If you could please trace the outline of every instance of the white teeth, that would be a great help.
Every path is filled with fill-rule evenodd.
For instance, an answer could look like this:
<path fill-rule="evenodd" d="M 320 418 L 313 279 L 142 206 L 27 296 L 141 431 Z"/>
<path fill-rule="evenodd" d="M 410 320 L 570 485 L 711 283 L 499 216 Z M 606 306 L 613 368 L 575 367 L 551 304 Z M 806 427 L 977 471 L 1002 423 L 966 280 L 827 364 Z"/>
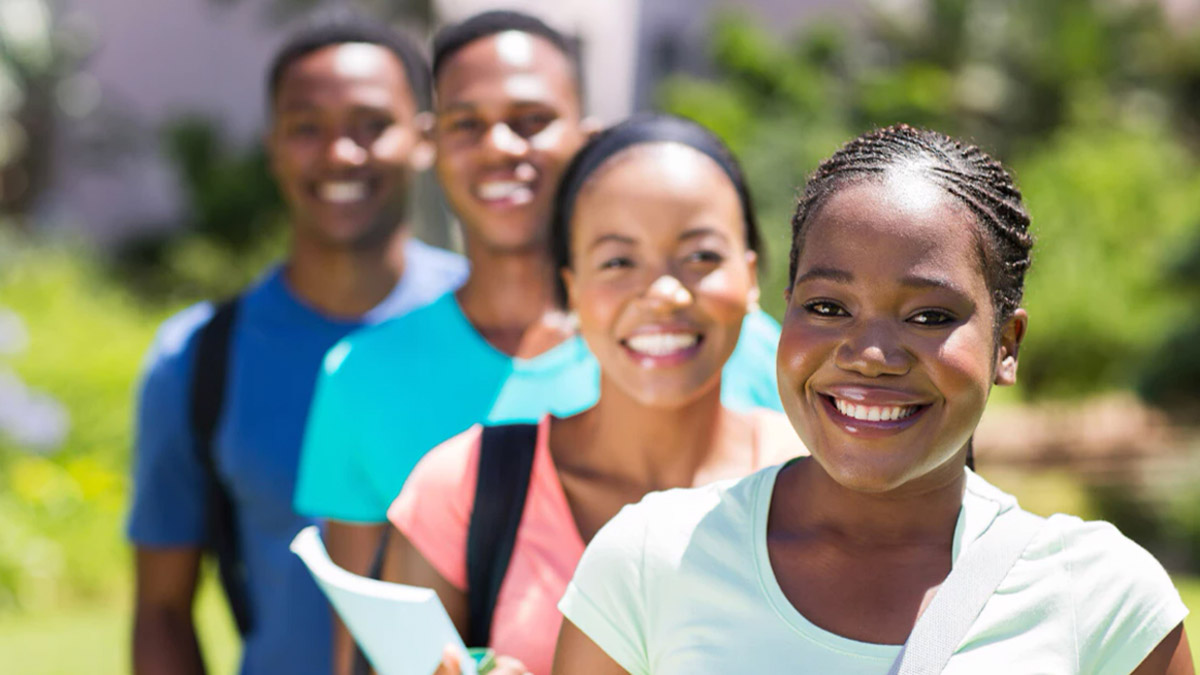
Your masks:
<path fill-rule="evenodd" d="M 834 398 L 835 405 L 839 412 L 851 418 L 866 421 L 889 421 L 902 419 L 914 414 L 919 406 L 868 406 L 858 405 Z"/>
<path fill-rule="evenodd" d="M 507 199 L 513 199 L 524 200 L 532 197 L 532 191 L 527 183 L 512 181 L 496 181 L 478 184 L 477 194 L 482 200 L 489 201 Z"/>
<path fill-rule="evenodd" d="M 362 201 L 367 195 L 367 186 L 365 182 L 357 181 L 343 181 L 339 182 L 330 182 L 322 183 L 319 188 L 319 196 L 323 201 L 340 204 Z"/>
<path fill-rule="evenodd" d="M 625 341 L 628 347 L 634 351 L 651 356 L 663 356 L 687 349 L 698 343 L 700 335 L 689 333 L 654 333 L 632 336 Z"/>

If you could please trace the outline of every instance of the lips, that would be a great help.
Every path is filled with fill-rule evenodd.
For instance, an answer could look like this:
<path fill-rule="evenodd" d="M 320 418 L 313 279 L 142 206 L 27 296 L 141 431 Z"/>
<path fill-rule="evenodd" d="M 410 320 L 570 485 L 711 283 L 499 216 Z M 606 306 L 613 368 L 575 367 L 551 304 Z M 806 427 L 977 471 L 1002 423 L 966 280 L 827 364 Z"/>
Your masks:
<path fill-rule="evenodd" d="M 643 367 L 668 367 L 678 365 L 689 360 L 697 354 L 703 341 L 703 334 L 693 331 L 670 330 L 672 331 L 650 330 L 641 332 L 619 341 L 627 354 Z"/>
<path fill-rule="evenodd" d="M 846 432 L 860 438 L 887 436 L 904 430 L 915 424 L 932 405 L 928 397 L 910 392 L 881 388 L 842 385 L 830 387 L 818 393 L 822 407 L 832 421 Z"/>
<path fill-rule="evenodd" d="M 479 182 L 474 189 L 476 197 L 485 202 L 500 205 L 523 205 L 532 201 L 534 194 L 533 184 L 525 181 L 501 180 Z"/>

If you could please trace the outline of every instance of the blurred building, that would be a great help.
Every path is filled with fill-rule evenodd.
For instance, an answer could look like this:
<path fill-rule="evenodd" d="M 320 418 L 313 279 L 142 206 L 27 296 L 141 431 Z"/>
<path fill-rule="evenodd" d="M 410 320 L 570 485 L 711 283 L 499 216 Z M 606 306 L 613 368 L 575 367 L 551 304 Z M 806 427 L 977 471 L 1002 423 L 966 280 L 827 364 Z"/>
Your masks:
<path fill-rule="evenodd" d="M 85 124 L 68 118 L 55 136 L 51 179 L 35 213 L 43 227 L 76 230 L 104 246 L 136 233 L 179 226 L 186 198 L 177 173 L 162 153 L 158 136 L 167 121 L 196 114 L 213 121 L 235 147 L 256 143 L 264 122 L 264 70 L 288 25 L 266 11 L 265 0 L 173 0 L 164 3 L 141 0 L 75 0 L 73 10 L 92 23 L 97 45 L 84 67 L 88 80 L 99 85 L 100 98 Z M 704 72 L 709 25 L 721 0 L 431 0 L 430 13 L 440 21 L 454 21 L 484 9 L 507 7 L 528 11 L 581 38 L 584 49 L 587 98 L 592 114 L 610 123 L 637 109 L 652 107 L 654 85 L 672 71 Z M 845 5 L 834 0 L 741 0 L 736 7 L 761 15 L 764 24 L 785 32 L 813 13 Z"/>

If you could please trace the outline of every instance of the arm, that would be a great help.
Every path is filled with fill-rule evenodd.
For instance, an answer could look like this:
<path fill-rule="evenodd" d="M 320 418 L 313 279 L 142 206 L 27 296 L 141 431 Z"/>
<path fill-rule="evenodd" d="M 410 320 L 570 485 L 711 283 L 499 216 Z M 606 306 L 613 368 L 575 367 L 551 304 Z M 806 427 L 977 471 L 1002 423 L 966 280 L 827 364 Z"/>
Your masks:
<path fill-rule="evenodd" d="M 133 672 L 138 675 L 191 675 L 205 672 L 192 619 L 192 607 L 201 552 L 195 548 L 153 549 L 139 547 L 136 552 L 136 592 L 133 637 Z"/>
<path fill-rule="evenodd" d="M 385 526 L 385 523 L 375 524 L 353 523 L 338 521 L 329 521 L 327 525 L 325 539 L 327 550 L 332 561 L 347 570 L 363 576 L 367 575 Z M 336 675 L 350 675 L 352 666 L 355 646 L 352 638 L 336 613 L 331 610 L 333 635 L 332 649 L 333 671 Z"/>
<path fill-rule="evenodd" d="M 621 667 L 570 621 L 564 619 L 559 636 L 553 664 L 552 675 L 572 675 L 585 672 L 590 675 L 627 675 L 627 671 Z"/>
<path fill-rule="evenodd" d="M 469 616 L 468 597 L 467 592 L 446 580 L 401 532 L 393 530 L 389 539 L 389 548 L 385 561 L 383 579 L 390 581 L 434 589 L 459 633 L 465 638 L 468 630 Z"/>
<path fill-rule="evenodd" d="M 1137 668 L 1132 675 L 1194 675 L 1195 671 L 1184 627 L 1182 623 L 1165 638 L 1158 645 Z"/>

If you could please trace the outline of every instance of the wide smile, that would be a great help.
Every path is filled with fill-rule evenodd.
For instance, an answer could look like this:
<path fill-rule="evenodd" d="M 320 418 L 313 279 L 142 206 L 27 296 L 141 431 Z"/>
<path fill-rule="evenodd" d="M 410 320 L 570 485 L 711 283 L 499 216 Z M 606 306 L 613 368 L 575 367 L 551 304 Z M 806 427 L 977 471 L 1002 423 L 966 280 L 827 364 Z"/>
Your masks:
<path fill-rule="evenodd" d="M 309 193 L 318 201 L 329 205 L 342 207 L 361 204 L 369 200 L 375 193 L 377 189 L 377 181 L 372 179 L 344 179 L 320 181 L 313 184 Z"/>
<path fill-rule="evenodd" d="M 477 183 L 473 190 L 474 196 L 481 202 L 491 208 L 511 208 L 523 206 L 532 202 L 536 193 L 536 183 L 532 181 L 508 180 L 490 180 Z"/>
<path fill-rule="evenodd" d="M 629 356 L 644 367 L 670 367 L 686 362 L 698 353 L 704 340 L 704 334 L 693 331 L 648 331 L 633 335 L 619 342 Z"/>
<path fill-rule="evenodd" d="M 849 400 L 832 394 L 820 393 L 818 396 L 821 407 L 834 424 L 845 432 L 860 438 L 874 438 L 890 436 L 904 431 L 916 424 L 932 405 L 928 403 L 895 402 L 879 401 L 868 402 Z"/>

